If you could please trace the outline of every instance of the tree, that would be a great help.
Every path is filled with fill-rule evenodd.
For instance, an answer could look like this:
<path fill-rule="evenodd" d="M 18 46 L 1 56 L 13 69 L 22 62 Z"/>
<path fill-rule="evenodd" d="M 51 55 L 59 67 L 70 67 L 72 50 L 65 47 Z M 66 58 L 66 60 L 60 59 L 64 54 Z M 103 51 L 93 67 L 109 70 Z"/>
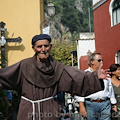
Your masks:
<path fill-rule="evenodd" d="M 50 54 L 54 57 L 54 59 L 64 64 L 68 65 L 72 65 L 72 60 L 71 53 L 69 53 L 77 48 L 73 45 L 68 43 L 68 41 L 63 41 L 55 40 L 57 41 L 53 42 L 53 46 Z M 75 65 L 77 62 L 77 58 L 74 58 L 75 63 L 74 61 Z"/>
<path fill-rule="evenodd" d="M 71 1 L 71 2 L 67 0 L 64 1 L 62 0 L 61 3 L 63 7 L 62 12 L 61 19 L 62 17 L 61 22 L 62 24 L 68 27 L 69 27 L 70 33 L 71 31 L 72 35 L 75 30 L 78 34 L 80 31 L 80 23 L 78 14 L 79 12 L 77 9 L 76 10 L 72 0 Z"/>
<path fill-rule="evenodd" d="M 8 105 L 6 104 L 5 97 L 6 95 L 4 91 L 1 91 L 0 94 L 0 120 L 2 120 L 7 116 L 8 112 Z M 3 63 L 2 62 L 4 58 L 6 62 L 7 60 L 7 59 L 4 53 L 3 55 L 1 52 L 0 56 L 2 56 L 0 59 L 1 63 Z M 0 65 L 1 69 L 3 67 L 2 64 L 1 64 Z M 1 59 L 2 57 L 3 59 Z"/>
<path fill-rule="evenodd" d="M 7 90 L 4 90 L 0 92 L 0 120 L 5 120 L 9 113 L 9 110 L 10 106 L 8 105 L 10 105 L 5 99 L 7 94 Z M 12 92 L 12 108 L 15 112 L 16 111 L 18 110 L 18 106 L 20 101 L 20 95 L 17 94 L 19 93 L 15 92 L 17 91 L 11 90 Z M 2 62 L 4 58 L 5 62 L 8 62 L 6 55 L 1 53 L 0 55 L 3 56 L 1 58 L 3 59 L 0 59 L 1 63 L 3 63 Z M 16 120 L 16 116 L 14 116 L 14 120 Z M 3 68 L 2 64 L 1 65 L 0 63 L 1 68 Z"/>
<path fill-rule="evenodd" d="M 92 33 L 94 31 L 93 20 L 92 2 L 92 0 L 81 0 L 82 6 L 82 11 L 80 11 L 76 8 L 75 4 L 75 0 L 53 0 L 54 5 L 55 3 L 56 9 L 56 13 L 55 17 L 56 16 L 59 14 L 61 17 L 61 23 L 65 26 L 69 28 L 69 33 L 70 31 L 72 35 L 75 32 L 73 31 L 77 32 L 78 35 L 81 32 L 87 32 L 91 31 L 89 29 L 89 15 L 88 8 L 90 8 L 90 13 L 91 19 L 90 17 L 91 25 L 91 29 Z M 58 29 L 61 27 L 57 27 Z M 47 1 L 45 0 L 45 2 L 46 4 L 46 2 Z M 47 0 L 48 1 L 49 1 L 51 0 Z M 46 6 L 48 5 L 44 5 Z"/>

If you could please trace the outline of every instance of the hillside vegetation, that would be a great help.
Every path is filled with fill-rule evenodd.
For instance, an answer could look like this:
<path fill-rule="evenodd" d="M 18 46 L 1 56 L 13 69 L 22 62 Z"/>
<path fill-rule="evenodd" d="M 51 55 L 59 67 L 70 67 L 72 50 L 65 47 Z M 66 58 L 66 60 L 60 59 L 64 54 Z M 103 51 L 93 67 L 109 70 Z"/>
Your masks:
<path fill-rule="evenodd" d="M 66 33 L 66 31 L 71 33 L 72 36 L 74 32 L 78 34 L 81 32 L 92 32 L 94 31 L 93 24 L 93 17 L 92 4 L 92 0 L 52 0 L 56 8 L 56 13 L 53 19 L 54 25 L 55 23 L 55 29 L 62 35 L 65 31 Z M 47 7 L 46 7 L 50 0 L 44 0 L 45 8 L 45 12 L 47 13 L 46 11 Z M 63 29 L 62 30 L 60 23 L 65 28 Z M 88 26 L 91 25 L 91 27 Z"/>

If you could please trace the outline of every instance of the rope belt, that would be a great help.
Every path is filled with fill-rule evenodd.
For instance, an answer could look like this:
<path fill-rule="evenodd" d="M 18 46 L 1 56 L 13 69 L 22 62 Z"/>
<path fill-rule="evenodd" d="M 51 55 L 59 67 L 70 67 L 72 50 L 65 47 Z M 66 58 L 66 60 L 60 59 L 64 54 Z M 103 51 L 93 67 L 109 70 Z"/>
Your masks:
<path fill-rule="evenodd" d="M 35 103 L 38 103 L 38 107 L 39 115 L 39 120 L 41 120 L 40 113 L 40 102 L 46 101 L 54 98 L 53 96 L 51 97 L 46 98 L 44 99 L 33 101 L 23 96 L 21 96 L 21 98 L 32 103 L 33 111 L 33 120 L 35 120 Z"/>

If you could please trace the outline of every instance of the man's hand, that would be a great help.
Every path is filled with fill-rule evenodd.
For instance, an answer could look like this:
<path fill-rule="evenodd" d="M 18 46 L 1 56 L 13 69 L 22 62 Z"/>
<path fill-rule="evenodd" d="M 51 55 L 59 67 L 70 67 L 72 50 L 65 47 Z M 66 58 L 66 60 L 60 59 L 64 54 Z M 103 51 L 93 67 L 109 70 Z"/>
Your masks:
<path fill-rule="evenodd" d="M 112 105 L 112 111 L 114 111 L 114 115 L 112 112 L 112 116 L 113 114 L 116 119 L 118 117 L 118 113 L 117 106 L 116 105 Z"/>
<path fill-rule="evenodd" d="M 102 69 L 103 63 L 101 61 L 98 71 L 98 78 L 100 79 L 104 79 L 108 80 L 109 77 L 110 79 L 110 75 L 108 75 L 112 72 L 109 72 L 109 69 L 104 70 Z"/>
<path fill-rule="evenodd" d="M 80 115 L 85 118 L 87 118 L 87 113 L 83 102 L 79 102 L 80 110 Z"/>
<path fill-rule="evenodd" d="M 114 105 L 112 106 L 112 110 L 114 110 L 115 112 L 119 112 L 117 111 L 117 107 L 118 106 Z"/>

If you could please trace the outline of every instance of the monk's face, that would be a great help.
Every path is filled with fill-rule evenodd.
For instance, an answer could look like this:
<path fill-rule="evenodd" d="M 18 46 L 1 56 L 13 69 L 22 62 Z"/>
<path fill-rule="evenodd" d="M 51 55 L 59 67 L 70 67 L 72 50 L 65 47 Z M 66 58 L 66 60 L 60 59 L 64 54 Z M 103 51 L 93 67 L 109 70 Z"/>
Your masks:
<path fill-rule="evenodd" d="M 52 47 L 52 46 L 48 40 L 39 40 L 36 42 L 35 43 L 33 47 L 33 49 L 37 56 L 37 60 L 42 62 L 46 61 L 49 56 L 50 51 Z"/>

